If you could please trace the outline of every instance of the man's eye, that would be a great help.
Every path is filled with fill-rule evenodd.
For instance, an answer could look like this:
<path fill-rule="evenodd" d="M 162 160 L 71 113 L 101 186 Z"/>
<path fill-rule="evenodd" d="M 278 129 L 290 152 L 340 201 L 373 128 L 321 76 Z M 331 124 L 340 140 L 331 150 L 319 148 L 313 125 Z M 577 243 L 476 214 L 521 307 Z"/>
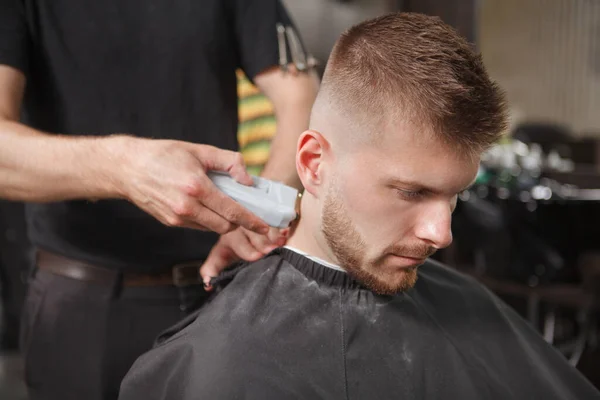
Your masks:
<path fill-rule="evenodd" d="M 423 193 L 419 191 L 410 191 L 398 189 L 396 189 L 396 190 L 401 197 L 408 200 L 412 200 L 417 199 L 423 196 Z"/>

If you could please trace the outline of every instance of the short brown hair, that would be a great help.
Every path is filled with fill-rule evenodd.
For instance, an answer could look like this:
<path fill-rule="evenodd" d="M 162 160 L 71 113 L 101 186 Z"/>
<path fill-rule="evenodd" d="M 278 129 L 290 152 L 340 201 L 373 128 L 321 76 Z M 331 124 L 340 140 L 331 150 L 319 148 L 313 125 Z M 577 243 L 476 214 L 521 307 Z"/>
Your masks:
<path fill-rule="evenodd" d="M 410 118 L 410 122 L 426 126 L 445 142 L 453 146 L 458 146 L 470 153 L 483 151 L 498 139 L 506 127 L 507 121 L 505 96 L 498 86 L 489 78 L 480 56 L 464 38 L 438 18 L 414 13 L 392 13 L 360 23 L 343 33 L 336 43 L 329 59 L 322 81 L 321 92 L 326 94 L 334 105 L 340 105 L 351 115 L 377 116 L 391 109 L 403 116 Z"/>

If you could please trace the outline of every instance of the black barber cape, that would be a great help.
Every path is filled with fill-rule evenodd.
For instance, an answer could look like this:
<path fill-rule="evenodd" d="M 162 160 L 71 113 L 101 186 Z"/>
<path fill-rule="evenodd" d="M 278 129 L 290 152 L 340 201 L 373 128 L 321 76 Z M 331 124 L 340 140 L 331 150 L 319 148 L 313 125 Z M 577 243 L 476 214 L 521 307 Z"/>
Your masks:
<path fill-rule="evenodd" d="M 379 296 L 364 288 L 343 272 L 329 268 L 287 249 L 278 249 L 261 260 L 239 269 L 220 292 L 192 318 L 186 320 L 159 339 L 155 348 L 138 359 L 122 383 L 120 400 L 273 399 L 496 399 L 500 400 L 517 399 L 599 399 L 600 395 L 590 383 L 510 308 L 474 280 L 430 260 L 420 267 L 418 282 L 412 290 L 393 296 Z"/>

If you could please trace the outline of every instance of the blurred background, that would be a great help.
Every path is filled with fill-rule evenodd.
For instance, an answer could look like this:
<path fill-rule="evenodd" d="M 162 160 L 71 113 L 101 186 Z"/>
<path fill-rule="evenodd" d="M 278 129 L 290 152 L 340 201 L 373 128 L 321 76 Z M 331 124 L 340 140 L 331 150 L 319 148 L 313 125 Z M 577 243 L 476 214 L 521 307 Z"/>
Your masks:
<path fill-rule="evenodd" d="M 481 281 L 510 304 L 600 389 L 600 350 L 598 346 L 598 294 L 600 290 L 600 0 L 283 0 L 300 30 L 306 49 L 324 66 L 334 42 L 342 31 L 359 21 L 395 10 L 419 12 L 438 16 L 456 28 L 480 50 L 490 74 L 506 90 L 510 103 L 511 123 L 505 139 L 487 153 L 482 161 L 476 185 L 461 195 L 453 223 L 454 244 L 435 257 Z M 0 279 L 2 300 L 0 330 L 0 399 L 25 399 L 21 381 L 22 367 L 17 349 L 18 323 L 24 292 L 24 281 L 32 261 L 24 229 L 22 204 L 0 202 Z M 239 70 L 239 134 L 240 148 L 252 173 L 258 174 L 268 156 L 270 139 L 275 132 L 276 122 L 271 105 Z"/>

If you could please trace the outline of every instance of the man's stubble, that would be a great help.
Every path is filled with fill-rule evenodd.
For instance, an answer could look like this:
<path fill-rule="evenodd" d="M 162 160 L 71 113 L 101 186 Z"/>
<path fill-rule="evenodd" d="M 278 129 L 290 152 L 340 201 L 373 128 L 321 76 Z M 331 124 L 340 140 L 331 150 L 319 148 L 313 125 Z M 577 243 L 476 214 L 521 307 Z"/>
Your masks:
<path fill-rule="evenodd" d="M 378 294 L 390 295 L 405 291 L 413 287 L 417 280 L 417 267 L 404 268 L 400 270 L 386 271 L 385 262 L 388 256 L 399 250 L 399 246 L 394 246 L 373 260 L 364 259 L 367 253 L 367 245 L 351 220 L 335 188 L 331 185 L 325 196 L 322 213 L 321 231 L 330 249 L 342 268 L 355 279 L 369 289 Z M 413 250 L 408 254 L 431 255 L 434 251 L 425 245 Z"/>

